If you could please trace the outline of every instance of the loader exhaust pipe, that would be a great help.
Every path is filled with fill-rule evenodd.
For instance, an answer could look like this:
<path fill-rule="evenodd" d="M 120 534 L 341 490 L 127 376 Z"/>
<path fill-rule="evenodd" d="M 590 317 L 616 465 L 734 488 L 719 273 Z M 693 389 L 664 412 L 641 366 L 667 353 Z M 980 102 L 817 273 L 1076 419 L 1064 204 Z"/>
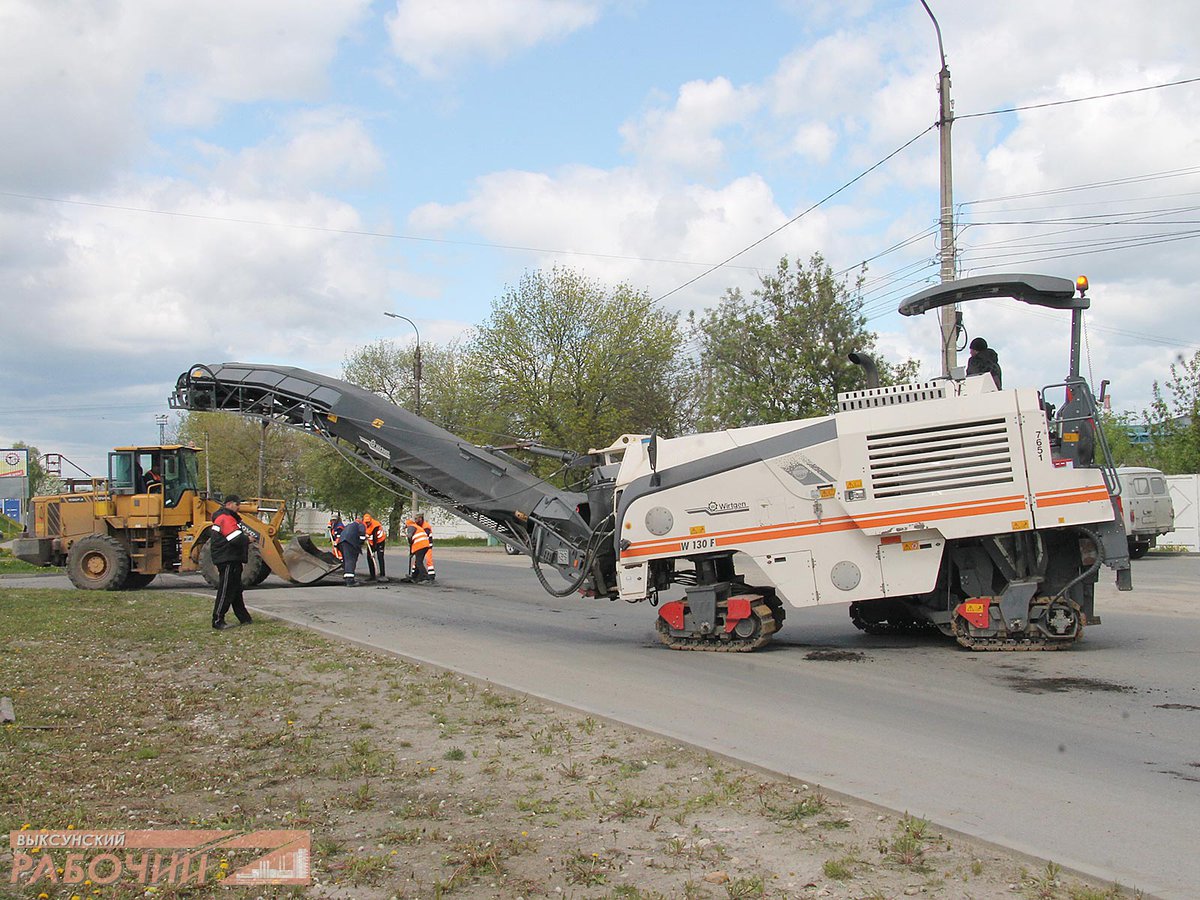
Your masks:
<path fill-rule="evenodd" d="M 863 369 L 867 380 L 867 387 L 871 389 L 880 387 L 880 380 L 878 370 L 876 364 L 871 356 L 857 351 L 854 351 L 848 354 L 849 361 Z"/>

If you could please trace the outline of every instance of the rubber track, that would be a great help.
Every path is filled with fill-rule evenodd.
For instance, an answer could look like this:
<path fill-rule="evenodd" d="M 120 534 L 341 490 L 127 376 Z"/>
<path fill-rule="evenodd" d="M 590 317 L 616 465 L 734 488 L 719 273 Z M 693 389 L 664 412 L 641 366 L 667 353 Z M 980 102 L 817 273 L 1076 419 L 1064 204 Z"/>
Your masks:
<path fill-rule="evenodd" d="M 723 632 L 708 636 L 694 638 L 670 634 L 670 627 L 661 616 L 656 619 L 656 627 L 660 641 L 671 649 L 710 652 L 748 652 L 758 649 L 768 643 L 772 635 L 779 630 L 780 623 L 768 603 L 759 601 L 752 608 L 752 613 L 760 622 L 759 632 L 752 638 L 745 639 Z"/>
<path fill-rule="evenodd" d="M 932 622 L 908 616 L 893 621 L 887 620 L 876 622 L 870 622 L 863 618 L 856 605 L 852 604 L 850 608 L 850 618 L 855 627 L 867 634 L 874 636 L 897 636 L 927 634 L 936 632 L 940 634 L 941 630 Z"/>
<path fill-rule="evenodd" d="M 958 619 L 953 619 L 951 623 L 955 638 L 959 645 L 970 650 L 982 652 L 1016 652 L 1039 651 L 1059 651 L 1071 648 L 1082 636 L 1086 621 L 1082 613 L 1076 612 L 1082 618 L 1076 635 L 1070 639 L 1052 640 L 1040 635 L 1036 637 L 1006 638 L 976 637 L 959 633 Z"/>

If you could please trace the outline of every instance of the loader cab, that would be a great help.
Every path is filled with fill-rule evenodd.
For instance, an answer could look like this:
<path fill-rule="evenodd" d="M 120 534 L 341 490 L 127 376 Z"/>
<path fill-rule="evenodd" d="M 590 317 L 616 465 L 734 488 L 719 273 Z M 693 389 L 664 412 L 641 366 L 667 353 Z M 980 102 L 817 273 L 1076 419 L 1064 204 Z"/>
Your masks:
<path fill-rule="evenodd" d="M 168 446 L 117 448 L 109 454 L 109 484 L 112 495 L 161 495 L 164 509 L 177 506 L 185 491 L 198 491 L 198 451 L 189 447 L 172 445 Z"/>

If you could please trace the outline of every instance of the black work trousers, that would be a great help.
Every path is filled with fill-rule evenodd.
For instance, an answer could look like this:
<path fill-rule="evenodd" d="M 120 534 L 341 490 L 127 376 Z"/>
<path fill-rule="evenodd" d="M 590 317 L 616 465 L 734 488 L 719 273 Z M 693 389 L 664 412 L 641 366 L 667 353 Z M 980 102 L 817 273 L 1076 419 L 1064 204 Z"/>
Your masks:
<path fill-rule="evenodd" d="M 385 547 L 384 542 L 374 546 L 368 546 L 365 550 L 365 554 L 368 565 L 369 573 L 369 578 L 375 579 L 377 571 L 380 579 L 386 578 L 386 569 L 384 553 Z"/>
<path fill-rule="evenodd" d="M 239 622 L 245 624 L 253 621 L 244 603 L 242 579 L 243 565 L 242 561 L 234 561 L 218 564 L 219 579 L 212 618 L 214 628 L 224 624 L 226 615 L 231 608 Z"/>
<path fill-rule="evenodd" d="M 411 577 L 414 582 L 421 582 L 429 579 L 429 575 L 425 563 L 425 558 L 429 551 L 428 546 L 415 551 L 412 555 L 412 573 Z"/>
<path fill-rule="evenodd" d="M 343 579 L 344 583 L 352 583 L 355 579 L 355 573 L 357 566 L 360 550 L 360 546 L 347 542 L 341 542 L 338 547 L 342 554 L 343 572 Z"/>

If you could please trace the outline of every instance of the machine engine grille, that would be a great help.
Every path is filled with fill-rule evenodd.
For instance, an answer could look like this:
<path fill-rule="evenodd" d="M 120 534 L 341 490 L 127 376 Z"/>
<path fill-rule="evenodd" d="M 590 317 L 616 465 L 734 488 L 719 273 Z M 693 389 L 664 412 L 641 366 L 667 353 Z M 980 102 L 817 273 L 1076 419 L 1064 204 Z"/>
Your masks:
<path fill-rule="evenodd" d="M 899 497 L 933 491 L 1012 483 L 1014 479 L 1007 422 L 1005 418 L 999 417 L 940 426 L 877 434 L 867 436 L 867 451 L 873 494 L 876 498 Z"/>
<path fill-rule="evenodd" d="M 894 406 L 902 404 L 945 398 L 946 394 L 944 381 L 935 382 L 929 381 L 838 393 L 839 412 L 845 412 Z"/>

